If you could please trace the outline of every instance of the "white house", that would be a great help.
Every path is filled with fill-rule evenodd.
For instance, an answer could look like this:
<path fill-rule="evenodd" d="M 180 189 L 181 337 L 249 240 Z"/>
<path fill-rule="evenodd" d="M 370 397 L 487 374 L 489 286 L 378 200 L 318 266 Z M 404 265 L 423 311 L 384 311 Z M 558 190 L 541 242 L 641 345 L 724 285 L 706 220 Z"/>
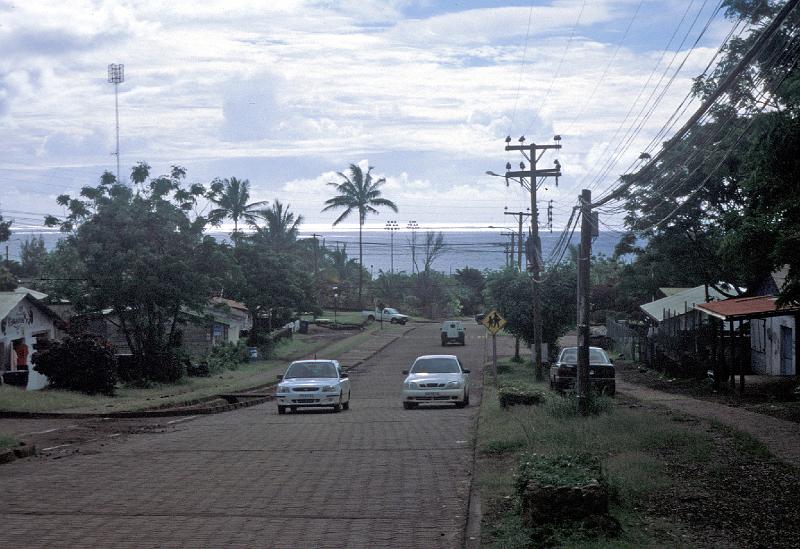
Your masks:
<path fill-rule="evenodd" d="M 24 381 L 25 375 L 17 372 L 27 372 L 26 389 L 31 390 L 41 389 L 49 382 L 46 377 L 33 370 L 31 356 L 42 341 L 55 339 L 61 335 L 56 323 L 60 320 L 58 316 L 36 297 L 45 297 L 45 295 L 25 288 L 18 288 L 13 291 L 0 292 L 0 374 L 8 381 L 15 379 Z"/>

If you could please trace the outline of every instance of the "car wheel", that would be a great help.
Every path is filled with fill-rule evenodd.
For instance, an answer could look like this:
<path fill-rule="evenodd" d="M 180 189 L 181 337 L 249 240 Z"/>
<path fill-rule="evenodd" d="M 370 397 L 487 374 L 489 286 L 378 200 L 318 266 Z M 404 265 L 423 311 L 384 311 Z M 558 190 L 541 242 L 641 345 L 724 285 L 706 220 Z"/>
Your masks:
<path fill-rule="evenodd" d="M 339 402 L 333 406 L 333 410 L 335 413 L 341 411 L 343 406 L 342 403 L 342 397 L 340 393 Z"/>
<path fill-rule="evenodd" d="M 464 402 L 465 406 L 468 406 L 470 402 L 469 393 L 467 392 L 465 392 L 465 397 Z"/>
<path fill-rule="evenodd" d="M 397 322 L 397 320 L 393 318 L 390 321 L 391 324 L 396 324 Z"/>
<path fill-rule="evenodd" d="M 277 406 L 278 414 L 281 415 L 285 414 L 286 408 L 287 407 L 279 405 Z"/>
<path fill-rule="evenodd" d="M 367 318 L 368 321 L 375 321 L 375 316 L 373 315 L 369 315 Z"/>
<path fill-rule="evenodd" d="M 350 406 L 350 393 L 348 393 L 348 397 L 347 401 L 342 403 L 342 409 L 345 410 L 349 410 Z"/>
<path fill-rule="evenodd" d="M 296 413 L 298 409 L 298 407 L 296 406 L 291 406 L 290 409 L 292 413 Z"/>

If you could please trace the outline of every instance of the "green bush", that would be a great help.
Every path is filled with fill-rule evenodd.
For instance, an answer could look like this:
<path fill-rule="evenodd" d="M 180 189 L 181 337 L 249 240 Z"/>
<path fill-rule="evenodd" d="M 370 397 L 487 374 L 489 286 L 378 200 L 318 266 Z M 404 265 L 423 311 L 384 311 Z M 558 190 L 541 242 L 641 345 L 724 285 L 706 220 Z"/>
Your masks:
<path fill-rule="evenodd" d="M 89 394 L 99 394 L 114 395 L 117 378 L 117 363 L 114 346 L 103 338 L 90 334 L 83 334 L 75 336 L 66 336 L 60 341 L 53 342 L 45 349 L 34 353 L 32 357 L 35 371 L 48 377 L 51 387 L 79 391 Z"/>
<path fill-rule="evenodd" d="M 219 372 L 225 369 L 233 370 L 243 363 L 249 362 L 249 353 L 244 342 L 241 341 L 236 344 L 229 343 L 225 343 L 218 345 L 212 349 L 208 356 L 207 361 L 209 372 Z"/>
<path fill-rule="evenodd" d="M 545 401 L 545 395 L 543 391 L 530 385 L 519 383 L 504 385 L 499 387 L 497 392 L 499 401 L 501 408 L 505 408 L 515 405 L 538 405 Z"/>
<path fill-rule="evenodd" d="M 515 479 L 516 493 L 521 496 L 530 480 L 542 485 L 561 486 L 581 486 L 593 480 L 603 481 L 603 477 L 600 462 L 596 457 L 586 454 L 548 456 L 534 453 L 521 455 Z"/>
<path fill-rule="evenodd" d="M 137 387 L 149 387 L 151 382 L 162 383 L 174 383 L 186 376 L 187 370 L 184 359 L 179 350 L 173 348 L 158 352 L 151 352 L 144 356 L 138 355 L 123 355 L 119 357 L 119 377 L 123 381 Z"/>

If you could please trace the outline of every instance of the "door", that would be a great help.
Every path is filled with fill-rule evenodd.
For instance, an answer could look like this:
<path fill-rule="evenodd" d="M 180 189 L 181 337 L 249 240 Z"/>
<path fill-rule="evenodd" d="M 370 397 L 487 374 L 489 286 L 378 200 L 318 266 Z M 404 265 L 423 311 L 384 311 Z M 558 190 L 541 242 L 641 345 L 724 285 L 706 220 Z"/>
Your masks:
<path fill-rule="evenodd" d="M 793 332 L 792 328 L 785 326 L 781 326 L 781 348 L 780 371 L 781 375 L 792 375 L 793 357 Z"/>

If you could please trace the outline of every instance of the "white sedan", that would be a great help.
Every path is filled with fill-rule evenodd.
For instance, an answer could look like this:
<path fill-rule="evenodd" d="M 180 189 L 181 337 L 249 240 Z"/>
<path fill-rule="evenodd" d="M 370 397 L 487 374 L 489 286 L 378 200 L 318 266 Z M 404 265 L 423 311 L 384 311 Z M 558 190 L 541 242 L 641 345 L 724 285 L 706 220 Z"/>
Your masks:
<path fill-rule="evenodd" d="M 468 375 L 470 371 L 464 368 L 457 357 L 453 355 L 425 355 L 417 358 L 409 370 L 402 371 L 406 376 L 403 387 L 403 405 L 405 409 L 411 409 L 416 407 L 421 403 L 454 403 L 456 407 L 463 408 L 469 404 L 469 396 Z"/>
<path fill-rule="evenodd" d="M 279 415 L 284 413 L 288 407 L 295 413 L 299 407 L 332 407 L 335 412 L 349 409 L 350 397 L 350 381 L 347 373 L 342 372 L 339 362 L 335 360 L 302 360 L 291 363 L 284 374 L 277 377 L 281 380 L 277 387 L 275 395 Z"/>

